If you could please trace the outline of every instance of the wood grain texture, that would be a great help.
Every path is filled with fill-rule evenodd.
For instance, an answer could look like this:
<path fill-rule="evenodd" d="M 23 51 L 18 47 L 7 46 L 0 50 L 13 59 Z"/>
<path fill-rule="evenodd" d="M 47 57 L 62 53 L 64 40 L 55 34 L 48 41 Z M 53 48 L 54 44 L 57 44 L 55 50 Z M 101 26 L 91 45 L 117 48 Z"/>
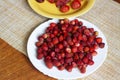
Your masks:
<path fill-rule="evenodd" d="M 115 1 L 119 3 L 120 3 L 120 0 L 113 0 Z"/>
<path fill-rule="evenodd" d="M 56 80 L 54 79 L 49 77 L 45 75 L 44 75 L 40 72 L 35 69 L 30 62 L 27 57 L 20 52 L 16 50 L 9 45 L 1 39 L 0 40 L 0 80 Z"/>

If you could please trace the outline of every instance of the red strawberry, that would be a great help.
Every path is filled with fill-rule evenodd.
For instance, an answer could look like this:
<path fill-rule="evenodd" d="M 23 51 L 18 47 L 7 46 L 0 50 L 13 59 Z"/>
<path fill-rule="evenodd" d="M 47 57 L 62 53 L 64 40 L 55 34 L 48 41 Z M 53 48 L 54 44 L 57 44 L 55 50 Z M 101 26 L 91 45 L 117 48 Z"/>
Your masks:
<path fill-rule="evenodd" d="M 77 47 L 73 47 L 72 50 L 73 53 L 77 52 L 77 50 L 78 52 Z"/>
<path fill-rule="evenodd" d="M 72 62 L 72 66 L 75 67 L 77 66 L 76 62 Z"/>
<path fill-rule="evenodd" d="M 58 69 L 61 71 L 65 69 L 65 67 L 61 65 L 62 66 L 58 66 Z"/>
<path fill-rule="evenodd" d="M 55 52 L 53 50 L 50 54 L 51 57 L 55 57 Z"/>
<path fill-rule="evenodd" d="M 79 65 L 83 65 L 84 64 L 82 60 L 78 60 L 77 63 Z"/>
<path fill-rule="evenodd" d="M 68 58 L 73 56 L 73 53 L 66 53 L 65 57 Z"/>
<path fill-rule="evenodd" d="M 88 39 L 88 40 L 91 44 L 94 40 L 94 37 L 92 36 L 91 35 Z"/>
<path fill-rule="evenodd" d="M 97 54 L 96 50 L 95 52 L 94 50 L 91 54 L 93 55 L 91 56 L 96 56 Z"/>
<path fill-rule="evenodd" d="M 94 32 L 94 28 L 89 28 L 89 30 L 92 34 Z"/>
<path fill-rule="evenodd" d="M 75 25 L 75 20 L 73 20 L 71 21 L 70 22 L 71 25 Z"/>
<path fill-rule="evenodd" d="M 65 4 L 63 0 L 57 0 L 55 4 L 57 5 L 55 6 L 59 8 L 62 7 L 64 4 L 65 6 Z"/>
<path fill-rule="evenodd" d="M 41 42 L 36 42 L 35 46 L 36 45 L 38 48 L 41 44 Z"/>
<path fill-rule="evenodd" d="M 68 72 L 71 72 L 73 68 L 73 66 L 72 65 L 68 65 L 66 68 Z"/>
<path fill-rule="evenodd" d="M 82 40 L 82 35 L 81 32 L 78 36 L 78 40 Z"/>
<path fill-rule="evenodd" d="M 82 66 L 80 70 L 82 72 L 80 73 L 85 73 L 86 71 L 86 67 L 84 66 Z"/>
<path fill-rule="evenodd" d="M 41 47 L 37 49 L 37 53 L 40 54 L 38 53 L 42 53 L 42 48 Z"/>
<path fill-rule="evenodd" d="M 83 50 L 84 52 L 88 52 L 89 51 L 89 47 L 84 47 Z"/>
<path fill-rule="evenodd" d="M 87 64 L 88 62 L 88 58 L 86 57 L 85 56 L 82 60 L 83 62 Z"/>
<path fill-rule="evenodd" d="M 84 53 L 80 52 L 79 54 L 79 58 L 82 59 L 84 57 Z"/>
<path fill-rule="evenodd" d="M 100 48 L 104 48 L 105 44 L 106 43 L 100 43 L 98 44 Z"/>
<path fill-rule="evenodd" d="M 44 55 L 41 53 L 40 52 L 37 56 L 37 59 L 42 59 Z"/>
<path fill-rule="evenodd" d="M 102 43 L 102 38 L 100 37 L 98 37 L 95 39 L 97 43 Z"/>
<path fill-rule="evenodd" d="M 62 64 L 57 60 L 53 60 L 53 64 L 56 66 L 60 66 Z"/>
<path fill-rule="evenodd" d="M 44 2 L 44 0 L 35 0 L 40 3 Z"/>
<path fill-rule="evenodd" d="M 79 51 L 83 51 L 83 46 L 81 44 L 78 48 Z"/>
<path fill-rule="evenodd" d="M 93 57 L 91 53 L 87 53 L 86 56 L 88 59 L 92 60 Z"/>
<path fill-rule="evenodd" d="M 50 27 L 52 27 L 52 28 L 56 26 L 57 24 L 53 22 L 51 24 L 50 22 Z"/>
<path fill-rule="evenodd" d="M 89 36 L 90 34 L 90 33 L 89 29 L 85 29 L 84 32 L 85 35 Z"/>
<path fill-rule="evenodd" d="M 47 0 L 51 3 L 55 3 L 55 0 Z"/>
<path fill-rule="evenodd" d="M 54 45 L 58 43 L 59 42 L 57 37 L 56 37 L 54 38 L 53 39 L 53 43 Z"/>
<path fill-rule="evenodd" d="M 83 22 L 81 21 L 79 21 L 79 26 L 82 26 L 83 24 Z"/>
<path fill-rule="evenodd" d="M 59 60 L 61 64 L 64 64 L 65 63 L 64 58 L 63 58 Z"/>
<path fill-rule="evenodd" d="M 71 7 L 74 9 L 79 9 L 81 6 L 81 4 L 79 0 L 75 0 L 71 3 Z"/>
<path fill-rule="evenodd" d="M 88 63 L 88 65 L 93 65 L 94 63 L 94 61 L 93 60 L 89 60 Z"/>
<path fill-rule="evenodd" d="M 50 70 L 53 66 L 53 65 L 50 59 L 49 59 L 45 60 L 46 67 L 47 66 Z"/>
<path fill-rule="evenodd" d="M 67 53 L 71 53 L 71 48 L 68 47 L 65 49 Z"/>
<path fill-rule="evenodd" d="M 69 11 L 69 9 L 70 9 L 68 5 L 64 5 L 60 7 L 60 11 L 64 13 Z"/>
<path fill-rule="evenodd" d="M 61 54 L 62 59 L 63 58 L 65 57 L 65 53 L 63 51 Z"/>
<path fill-rule="evenodd" d="M 64 39 L 62 35 L 60 35 L 59 40 L 59 41 L 63 41 L 63 39 Z"/>
<path fill-rule="evenodd" d="M 73 58 L 75 59 L 73 60 L 78 60 L 79 58 L 78 54 L 76 53 L 75 53 Z"/>
<path fill-rule="evenodd" d="M 69 57 L 70 58 L 65 58 L 65 63 L 71 63 L 73 60 L 73 58 Z"/>
<path fill-rule="evenodd" d="M 53 33 L 55 35 L 59 34 L 58 33 L 58 30 L 54 30 Z"/>
<path fill-rule="evenodd" d="M 60 49 L 63 49 L 63 44 L 58 44 L 58 48 Z"/>

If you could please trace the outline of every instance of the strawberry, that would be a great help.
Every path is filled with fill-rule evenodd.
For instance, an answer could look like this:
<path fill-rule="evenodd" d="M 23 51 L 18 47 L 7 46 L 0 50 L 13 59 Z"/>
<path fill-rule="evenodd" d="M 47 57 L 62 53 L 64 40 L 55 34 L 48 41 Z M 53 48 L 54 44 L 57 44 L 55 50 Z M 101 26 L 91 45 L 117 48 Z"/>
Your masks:
<path fill-rule="evenodd" d="M 53 38 L 53 43 L 54 45 L 58 43 L 58 41 L 59 43 L 58 38 L 54 37 L 56 38 Z"/>
<path fill-rule="evenodd" d="M 41 44 L 41 42 L 36 42 L 35 44 L 38 48 Z"/>
<path fill-rule="evenodd" d="M 87 64 L 88 62 L 88 58 L 86 57 L 85 56 L 82 60 L 83 62 Z"/>
<path fill-rule="evenodd" d="M 72 62 L 72 66 L 74 67 L 78 67 L 77 66 L 76 62 Z"/>
<path fill-rule="evenodd" d="M 85 73 L 86 71 L 86 67 L 84 66 L 82 66 L 80 70 L 81 73 Z"/>
<path fill-rule="evenodd" d="M 79 0 L 74 0 L 71 4 L 71 8 L 74 9 L 79 9 L 81 6 L 81 4 Z"/>
<path fill-rule="evenodd" d="M 77 52 L 77 50 L 78 52 L 77 47 L 73 47 L 72 50 L 73 53 Z"/>
<path fill-rule="evenodd" d="M 58 44 L 58 48 L 60 49 L 63 49 L 63 44 Z"/>
<path fill-rule="evenodd" d="M 55 3 L 55 0 L 47 0 L 51 3 Z"/>
<path fill-rule="evenodd" d="M 54 59 L 53 61 L 53 65 L 58 66 L 62 65 L 61 64 L 59 61 Z"/>
<path fill-rule="evenodd" d="M 100 37 L 98 37 L 94 40 L 98 43 L 102 43 L 102 38 Z"/>
<path fill-rule="evenodd" d="M 89 47 L 84 47 L 83 50 L 84 52 L 88 52 L 89 51 Z"/>
<path fill-rule="evenodd" d="M 65 63 L 71 63 L 73 60 L 73 58 L 69 57 L 70 58 L 65 58 Z"/>
<path fill-rule="evenodd" d="M 73 68 L 73 66 L 72 65 L 68 65 L 66 68 L 68 72 L 71 72 Z"/>
<path fill-rule="evenodd" d="M 44 55 L 41 53 L 40 52 L 37 56 L 37 59 L 42 59 Z"/>
<path fill-rule="evenodd" d="M 79 54 L 79 58 L 82 59 L 84 57 L 84 53 L 80 52 Z"/>
<path fill-rule="evenodd" d="M 104 48 L 105 44 L 106 43 L 100 43 L 98 44 L 100 48 Z"/>
<path fill-rule="evenodd" d="M 50 59 L 46 59 L 45 62 L 46 65 L 50 70 L 53 66 L 53 64 L 51 60 Z"/>
<path fill-rule="evenodd" d="M 65 56 L 67 58 L 72 57 L 74 55 L 71 53 L 66 53 Z"/>
<path fill-rule="evenodd" d="M 89 29 L 85 29 L 84 32 L 85 35 L 89 36 L 90 34 L 90 33 Z"/>
<path fill-rule="evenodd" d="M 62 66 L 58 66 L 58 69 L 61 71 L 65 69 L 65 67 L 61 65 Z"/>
<path fill-rule="evenodd" d="M 75 59 L 73 60 L 78 60 L 79 58 L 78 54 L 76 53 L 75 53 L 73 58 Z"/>
<path fill-rule="evenodd" d="M 51 24 L 50 22 L 50 27 L 52 27 L 52 28 L 56 26 L 57 24 L 53 22 Z"/>
<path fill-rule="evenodd" d="M 63 39 L 64 39 L 62 35 L 60 35 L 59 40 L 59 41 L 63 41 Z"/>
<path fill-rule="evenodd" d="M 64 5 L 60 7 L 60 11 L 64 13 L 68 12 L 70 8 L 68 5 Z"/>
<path fill-rule="evenodd" d="M 96 50 L 95 52 L 94 50 L 91 54 L 93 55 L 91 56 L 96 56 L 97 54 Z"/>
<path fill-rule="evenodd" d="M 88 63 L 88 65 L 93 65 L 94 63 L 94 61 L 93 60 L 89 60 Z"/>
<path fill-rule="evenodd" d="M 71 48 L 68 47 L 65 49 L 67 53 L 71 53 Z"/>
<path fill-rule="evenodd" d="M 36 0 L 37 2 L 42 3 L 45 1 L 43 0 Z"/>
<path fill-rule="evenodd" d="M 79 65 L 83 65 L 84 64 L 82 60 L 78 60 L 77 63 Z"/>

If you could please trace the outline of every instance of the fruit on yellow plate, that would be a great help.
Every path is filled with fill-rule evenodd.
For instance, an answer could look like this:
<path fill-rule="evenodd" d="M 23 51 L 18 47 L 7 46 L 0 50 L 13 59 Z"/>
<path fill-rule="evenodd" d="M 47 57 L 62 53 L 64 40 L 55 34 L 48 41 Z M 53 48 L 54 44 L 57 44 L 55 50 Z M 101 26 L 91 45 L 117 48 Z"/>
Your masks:
<path fill-rule="evenodd" d="M 87 12 L 87 11 L 89 11 L 92 7 L 94 5 L 95 0 L 83 0 L 81 2 L 80 8 L 77 8 L 77 7 L 79 7 L 79 6 L 74 6 L 74 8 L 77 8 L 77 9 L 73 9 L 73 8 L 68 9 L 70 10 L 64 13 L 59 10 L 58 7 L 55 6 L 54 2 L 52 5 L 50 2 L 48 2 L 48 0 L 44 0 L 44 2 L 41 3 L 39 3 L 36 0 L 28 0 L 28 3 L 29 3 L 30 7 L 36 12 L 41 15 L 49 18 L 71 18 L 71 17 L 76 17 L 81 15 Z M 67 4 L 68 6 L 72 6 L 73 7 L 73 5 L 70 5 L 70 2 Z"/>

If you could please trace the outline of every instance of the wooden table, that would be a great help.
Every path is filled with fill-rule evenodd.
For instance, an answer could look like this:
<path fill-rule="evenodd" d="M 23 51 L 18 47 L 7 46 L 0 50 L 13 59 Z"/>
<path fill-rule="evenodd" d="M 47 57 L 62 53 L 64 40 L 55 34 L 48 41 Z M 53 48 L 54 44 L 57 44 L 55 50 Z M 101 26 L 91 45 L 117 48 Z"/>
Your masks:
<path fill-rule="evenodd" d="M 4 41 L 5 40 L 0 39 L 0 80 L 55 80 L 55 79 L 42 74 L 42 73 L 35 69 L 32 65 L 27 57 L 20 52 L 15 49 Z M 119 2 L 120 2 L 120 0 L 115 0 Z M 87 79 L 86 77 L 85 79 Z"/>

